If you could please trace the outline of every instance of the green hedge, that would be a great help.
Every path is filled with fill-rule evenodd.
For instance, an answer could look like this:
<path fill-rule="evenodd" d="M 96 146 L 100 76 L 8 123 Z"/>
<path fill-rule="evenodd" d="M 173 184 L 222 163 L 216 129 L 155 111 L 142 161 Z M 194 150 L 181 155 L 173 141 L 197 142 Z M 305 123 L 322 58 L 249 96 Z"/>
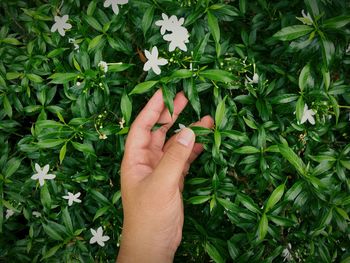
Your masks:
<path fill-rule="evenodd" d="M 215 129 L 194 128 L 198 141 L 204 143 L 205 151 L 193 165 L 187 178 L 184 191 L 185 221 L 182 243 L 177 252 L 174 262 L 350 262 L 350 183 L 349 179 L 350 161 L 350 2 L 341 0 L 270 1 L 226 0 L 152 0 L 98 1 L 70 0 L 34 1 L 2 0 L 0 7 L 0 262 L 113 262 L 118 252 L 122 222 L 119 175 L 125 140 L 130 124 L 155 90 L 161 87 L 166 106 L 172 111 L 174 94 L 183 90 L 190 102 L 178 122 L 186 126 L 209 113 L 215 120 Z M 92 238 L 102 230 L 106 237 L 103 247 Z M 169 20 L 175 24 L 172 32 Z M 154 63 L 161 64 L 158 72 Z"/>

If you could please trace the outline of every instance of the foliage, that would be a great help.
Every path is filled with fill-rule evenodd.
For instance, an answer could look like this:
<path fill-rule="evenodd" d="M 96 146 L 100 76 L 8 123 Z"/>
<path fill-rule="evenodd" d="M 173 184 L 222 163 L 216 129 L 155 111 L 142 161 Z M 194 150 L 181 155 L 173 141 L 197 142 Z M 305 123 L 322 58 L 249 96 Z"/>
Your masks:
<path fill-rule="evenodd" d="M 350 76 L 350 5 L 348 1 L 334 0 L 277 1 L 171 0 L 132 0 L 120 6 L 118 16 L 101 1 L 66 0 L 38 1 L 5 0 L 0 2 L 0 196 L 0 260 L 7 262 L 76 262 L 113 262 L 118 252 L 122 222 L 119 176 L 124 144 L 132 120 L 157 88 L 162 88 L 166 105 L 171 110 L 175 93 L 184 90 L 190 104 L 177 122 L 188 125 L 208 113 L 215 118 L 215 129 L 194 128 L 198 141 L 204 143 L 205 151 L 192 167 L 186 181 L 184 192 L 185 220 L 183 238 L 174 262 L 281 262 L 285 259 L 292 262 L 350 262 L 349 194 L 350 146 L 349 142 Z M 156 23 L 163 13 L 185 18 L 184 27 L 190 32 L 186 52 L 178 49 L 170 53 Z M 144 52 L 158 46 L 160 56 L 168 60 L 160 75 L 143 71 L 145 60 Z M 56 177 L 42 185 L 30 178 L 35 172 L 35 162 L 42 166 L 49 164 Z M 50 31 L 56 15 L 68 15 L 72 28 L 65 31 L 65 36 Z M 109 239 L 103 248 L 96 244 L 89 244 L 93 232 L 101 226 Z M 315 126 L 308 121 L 302 123 L 305 105 L 314 112 Z M 64 197 L 68 192 L 80 194 L 81 203 L 73 203 L 70 207 Z M 108 72 L 104 71 L 101 61 L 108 62 Z"/>

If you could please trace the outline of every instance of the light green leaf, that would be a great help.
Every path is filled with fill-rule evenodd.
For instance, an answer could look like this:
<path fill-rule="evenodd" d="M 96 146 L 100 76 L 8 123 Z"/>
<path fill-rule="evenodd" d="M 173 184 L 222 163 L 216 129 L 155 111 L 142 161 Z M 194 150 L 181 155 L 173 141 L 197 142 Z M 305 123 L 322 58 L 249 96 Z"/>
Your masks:
<path fill-rule="evenodd" d="M 225 100 L 226 102 L 227 96 L 225 96 L 218 104 L 217 109 L 216 107 L 215 117 L 215 121 L 216 129 L 218 129 L 222 128 L 223 124 L 225 123 L 224 119 L 226 111 Z"/>
<path fill-rule="evenodd" d="M 259 223 L 258 228 L 257 235 L 258 233 L 258 240 L 261 241 L 264 239 L 267 233 L 268 229 L 268 220 L 266 214 L 264 213 L 261 218 Z"/>
<path fill-rule="evenodd" d="M 205 244 L 205 250 L 206 252 L 214 262 L 219 263 L 225 263 L 225 261 L 223 257 L 221 256 L 219 252 L 214 245 L 213 245 L 207 241 Z"/>
<path fill-rule="evenodd" d="M 111 207 L 109 206 L 104 206 L 97 210 L 97 212 L 96 212 L 94 217 L 93 220 L 94 221 L 103 215 L 111 209 Z"/>
<path fill-rule="evenodd" d="M 337 16 L 326 20 L 323 22 L 322 27 L 328 29 L 339 29 L 345 26 L 349 23 L 350 23 L 350 15 L 340 15 L 342 16 Z"/>
<path fill-rule="evenodd" d="M 293 25 L 295 26 L 290 26 L 282 28 L 282 29 L 273 35 L 274 38 L 284 41 L 289 41 L 298 38 L 307 34 L 314 30 L 313 29 L 313 28 L 307 25 Z"/>
<path fill-rule="evenodd" d="M 95 152 L 93 146 L 91 144 L 87 143 L 80 143 L 72 141 L 71 142 L 74 148 L 86 154 L 90 154 L 94 156 L 95 156 Z"/>
<path fill-rule="evenodd" d="M 67 143 L 65 143 L 60 150 L 59 156 L 60 162 L 61 165 L 65 157 L 67 148 Z"/>
<path fill-rule="evenodd" d="M 52 79 L 50 83 L 57 84 L 64 84 L 68 83 L 68 82 L 76 79 L 76 77 L 80 74 L 76 73 L 70 73 L 66 72 L 68 73 L 55 73 L 48 78 Z"/>
<path fill-rule="evenodd" d="M 46 140 L 42 140 L 37 143 L 37 145 L 41 148 L 52 148 L 57 146 L 65 142 L 67 140 L 61 139 L 44 139 Z"/>
<path fill-rule="evenodd" d="M 42 205 L 47 209 L 51 209 L 51 203 L 52 203 L 50 194 L 48 188 L 47 183 L 45 183 L 40 189 L 40 197 Z"/>
<path fill-rule="evenodd" d="M 105 35 L 102 34 L 97 36 L 91 40 L 88 46 L 88 51 L 90 51 L 95 48 L 96 48 L 103 39 L 103 36 Z"/>
<path fill-rule="evenodd" d="M 155 85 L 159 82 L 157 81 L 148 81 L 140 83 L 139 84 L 135 86 L 135 87 L 129 94 L 129 95 L 136 94 L 140 94 L 144 93 L 148 91 Z"/>
<path fill-rule="evenodd" d="M 240 154 L 251 154 L 260 153 L 260 150 L 258 148 L 251 146 L 242 146 L 242 147 L 235 149 L 234 152 Z"/>
<path fill-rule="evenodd" d="M 215 81 L 220 82 L 228 83 L 234 80 L 235 80 L 235 76 L 232 74 L 226 71 L 218 69 L 209 69 L 207 70 L 201 71 L 199 74 L 199 76 Z"/>
<path fill-rule="evenodd" d="M 169 111 L 171 116 L 173 115 L 174 107 L 174 103 L 175 91 L 172 86 L 167 86 L 164 84 L 163 83 L 161 87 L 163 98 L 164 103 Z"/>
<path fill-rule="evenodd" d="M 211 33 L 213 37 L 215 42 L 218 43 L 219 43 L 220 39 L 220 30 L 217 18 L 209 11 L 207 13 L 208 25 Z"/>
<path fill-rule="evenodd" d="M 274 190 L 267 201 L 265 208 L 264 207 L 265 213 L 266 213 L 275 206 L 278 201 L 282 198 L 284 191 L 285 185 L 283 184 L 281 184 Z"/>
<path fill-rule="evenodd" d="M 302 180 L 298 180 L 297 182 L 293 184 L 293 186 L 289 189 L 288 190 L 285 195 L 285 199 L 289 201 L 294 201 L 294 200 L 300 193 L 303 189 L 304 183 Z"/>
<path fill-rule="evenodd" d="M 211 196 L 196 196 L 189 198 L 187 201 L 188 203 L 193 204 L 195 205 L 204 203 L 211 199 Z"/>
<path fill-rule="evenodd" d="M 124 91 L 121 100 L 120 107 L 121 105 L 121 110 L 124 118 L 127 125 L 129 125 L 130 119 L 131 119 L 132 109 L 132 104 L 131 100 L 127 94 L 125 89 Z"/>
<path fill-rule="evenodd" d="M 62 237 L 55 229 L 48 225 L 44 224 L 43 223 L 43 228 L 47 235 L 51 237 L 51 238 L 55 240 L 62 241 L 63 239 Z"/>
<path fill-rule="evenodd" d="M 100 32 L 102 32 L 102 26 L 100 24 L 94 17 L 85 15 L 83 16 L 87 23 L 96 30 Z"/>
<path fill-rule="evenodd" d="M 154 8 L 153 6 L 149 6 L 144 13 L 142 20 L 142 29 L 144 36 L 145 36 L 148 30 L 152 24 L 154 15 Z"/>
<path fill-rule="evenodd" d="M 11 118 L 12 118 L 12 113 L 13 113 L 11 104 L 10 103 L 7 96 L 5 95 L 3 98 L 3 102 L 4 110 L 7 116 Z"/>
<path fill-rule="evenodd" d="M 70 233 L 73 234 L 74 231 L 72 222 L 68 209 L 68 207 L 65 207 L 62 211 L 62 217 L 64 224 Z"/>
<path fill-rule="evenodd" d="M 295 154 L 294 151 L 287 146 L 282 144 L 281 144 L 279 145 L 278 145 L 280 152 L 285 159 L 302 175 L 305 175 L 306 171 L 306 166 L 298 155 Z"/>
<path fill-rule="evenodd" d="M 8 178 L 14 174 L 18 169 L 21 163 L 21 160 L 17 158 L 13 157 L 15 158 L 11 158 L 6 164 L 4 168 L 3 173 L 6 178 Z"/>

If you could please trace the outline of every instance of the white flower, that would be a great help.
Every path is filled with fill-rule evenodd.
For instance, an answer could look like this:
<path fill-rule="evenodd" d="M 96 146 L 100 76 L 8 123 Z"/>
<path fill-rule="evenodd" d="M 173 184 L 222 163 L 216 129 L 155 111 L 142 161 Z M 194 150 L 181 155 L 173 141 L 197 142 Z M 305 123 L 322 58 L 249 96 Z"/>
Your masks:
<path fill-rule="evenodd" d="M 300 123 L 302 124 L 306 122 L 307 120 L 313 125 L 315 124 L 315 120 L 313 116 L 313 115 L 317 114 L 311 109 L 309 111 L 307 104 L 305 104 L 303 113 L 302 118 Z"/>
<path fill-rule="evenodd" d="M 189 39 L 189 35 L 187 29 L 183 27 L 181 27 L 177 29 L 179 30 L 174 31 L 170 34 L 167 34 L 163 36 L 163 39 L 167 41 L 170 41 L 169 48 L 169 52 L 171 52 L 175 50 L 177 46 L 180 50 L 187 51 L 187 48 L 185 44 L 189 42 L 188 37 Z"/>
<path fill-rule="evenodd" d="M 119 5 L 123 5 L 129 2 L 127 1 L 129 0 L 105 0 L 104 5 L 104 7 L 108 7 L 112 5 L 112 9 L 115 14 L 118 15 L 119 11 L 118 3 Z"/>
<path fill-rule="evenodd" d="M 179 124 L 179 129 L 175 130 L 175 133 L 179 133 L 183 128 L 186 128 L 186 126 L 180 123 Z"/>
<path fill-rule="evenodd" d="M 188 37 L 189 39 L 189 34 L 186 28 L 182 26 L 184 22 L 184 18 L 182 18 L 178 19 L 175 15 L 173 15 L 169 18 L 166 14 L 162 13 L 162 16 L 163 20 L 159 20 L 155 22 L 156 25 L 161 27 L 160 29 L 162 36 L 164 34 L 163 39 L 170 42 L 169 49 L 170 52 L 175 50 L 176 47 L 184 51 L 187 51 L 187 48 L 185 44 L 189 42 Z M 166 31 L 172 32 L 169 34 L 164 35 Z"/>
<path fill-rule="evenodd" d="M 43 167 L 43 170 L 36 162 L 35 167 L 35 168 L 37 172 L 36 174 L 32 175 L 31 179 L 35 180 L 39 180 L 40 187 L 41 186 L 43 186 L 46 178 L 47 179 L 50 180 L 55 178 L 56 176 L 53 174 L 47 174 L 49 170 L 49 166 L 48 164 Z"/>
<path fill-rule="evenodd" d="M 102 133 L 100 133 L 99 138 L 100 140 L 104 140 L 108 138 L 106 134 Z"/>
<path fill-rule="evenodd" d="M 259 75 L 256 73 L 255 72 L 252 79 L 247 76 L 246 75 L 247 83 L 251 84 L 260 82 L 259 81 Z"/>
<path fill-rule="evenodd" d="M 81 82 L 77 81 L 76 84 L 76 86 L 80 86 L 81 84 Z"/>
<path fill-rule="evenodd" d="M 103 243 L 107 241 L 111 238 L 108 236 L 103 236 L 103 232 L 102 227 L 99 227 L 96 232 L 94 229 L 90 229 L 91 232 L 93 236 L 90 240 L 90 244 L 92 244 L 97 242 L 99 245 L 103 247 L 105 244 Z"/>
<path fill-rule="evenodd" d="M 98 67 L 103 71 L 106 73 L 107 73 L 108 69 L 108 65 L 105 61 L 101 61 L 98 63 Z"/>
<path fill-rule="evenodd" d="M 346 50 L 346 53 L 350 53 L 350 44 L 349 44 Z"/>
<path fill-rule="evenodd" d="M 122 129 L 124 128 L 125 120 L 123 116 L 120 122 L 119 120 L 119 124 L 121 130 Z"/>
<path fill-rule="evenodd" d="M 13 210 L 9 209 L 7 209 L 6 212 L 5 218 L 8 219 L 13 215 L 14 215 L 15 212 Z"/>
<path fill-rule="evenodd" d="M 282 252 L 282 257 L 284 257 L 283 263 L 284 262 L 286 261 L 289 262 L 293 260 L 293 257 L 291 253 L 290 252 L 291 248 L 292 248 L 290 243 L 289 242 L 287 246 Z"/>
<path fill-rule="evenodd" d="M 74 202 L 81 203 L 81 200 L 77 198 L 82 194 L 79 192 L 76 194 L 74 194 L 70 192 L 69 191 L 67 196 L 63 196 L 64 199 L 68 199 L 68 204 L 70 207 L 73 203 Z"/>
<path fill-rule="evenodd" d="M 150 70 L 152 68 L 155 74 L 159 75 L 161 72 L 159 66 L 165 65 L 169 62 L 166 59 L 162 58 L 158 58 L 158 50 L 156 46 L 155 45 L 152 49 L 151 53 L 147 50 L 145 50 L 145 55 L 148 60 L 144 65 L 143 70 L 146 71 Z"/>
<path fill-rule="evenodd" d="M 163 20 L 159 20 L 155 22 L 156 25 L 161 27 L 161 34 L 164 35 L 166 31 L 171 31 L 169 32 L 175 31 L 180 27 L 181 27 L 184 22 L 184 18 L 180 18 L 179 21 L 175 15 L 172 15 L 169 19 L 168 16 L 166 14 L 162 13 L 162 16 Z"/>
<path fill-rule="evenodd" d="M 74 38 L 70 38 L 69 37 L 68 42 L 74 45 L 74 50 L 75 50 L 79 49 L 79 45 L 76 43 Z M 78 51 L 79 53 L 79 50 Z"/>
<path fill-rule="evenodd" d="M 34 216 L 38 218 L 39 217 L 41 217 L 41 213 L 37 211 L 33 211 L 32 214 Z"/>
<path fill-rule="evenodd" d="M 52 32 L 58 31 L 61 36 L 65 36 L 65 29 L 71 29 L 72 27 L 72 25 L 68 23 L 67 22 L 68 18 L 69 20 L 69 16 L 67 15 L 62 16 L 64 17 L 55 16 L 54 18 L 55 22 L 51 29 L 51 33 Z"/>
<path fill-rule="evenodd" d="M 298 20 L 302 22 L 302 23 L 307 25 L 311 25 L 313 24 L 313 20 L 310 14 L 308 12 L 307 15 L 303 9 L 302 11 L 302 17 L 297 17 Z"/>

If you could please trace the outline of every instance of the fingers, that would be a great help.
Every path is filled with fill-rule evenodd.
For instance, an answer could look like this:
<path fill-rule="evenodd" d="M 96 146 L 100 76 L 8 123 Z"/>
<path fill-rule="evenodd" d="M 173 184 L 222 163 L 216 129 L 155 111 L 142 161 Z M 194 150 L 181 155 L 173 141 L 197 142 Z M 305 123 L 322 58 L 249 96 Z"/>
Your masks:
<path fill-rule="evenodd" d="M 158 123 L 166 123 L 152 133 L 152 141 L 151 146 L 158 149 L 162 149 L 166 138 L 166 134 L 169 129 L 174 123 L 177 119 L 179 115 L 183 110 L 186 106 L 188 101 L 183 92 L 179 92 L 175 97 L 174 102 L 174 108 L 173 115 L 171 116 L 169 111 L 165 106 L 157 122 Z"/>
<path fill-rule="evenodd" d="M 164 153 L 157 167 L 156 167 L 152 176 L 157 184 L 165 186 L 169 186 L 173 187 L 178 185 L 185 167 L 192 152 L 195 140 L 195 135 L 193 131 L 189 128 L 185 128 L 180 131 L 180 133 L 176 135 L 173 142 Z"/>
<path fill-rule="evenodd" d="M 151 139 L 151 130 L 158 120 L 163 111 L 164 107 L 164 103 L 163 101 L 161 89 L 158 89 L 155 93 L 151 98 L 146 105 L 138 115 L 135 120 L 131 126 L 128 136 L 127 142 L 126 144 L 126 148 L 133 148 L 135 149 L 145 147 L 148 145 Z"/>

